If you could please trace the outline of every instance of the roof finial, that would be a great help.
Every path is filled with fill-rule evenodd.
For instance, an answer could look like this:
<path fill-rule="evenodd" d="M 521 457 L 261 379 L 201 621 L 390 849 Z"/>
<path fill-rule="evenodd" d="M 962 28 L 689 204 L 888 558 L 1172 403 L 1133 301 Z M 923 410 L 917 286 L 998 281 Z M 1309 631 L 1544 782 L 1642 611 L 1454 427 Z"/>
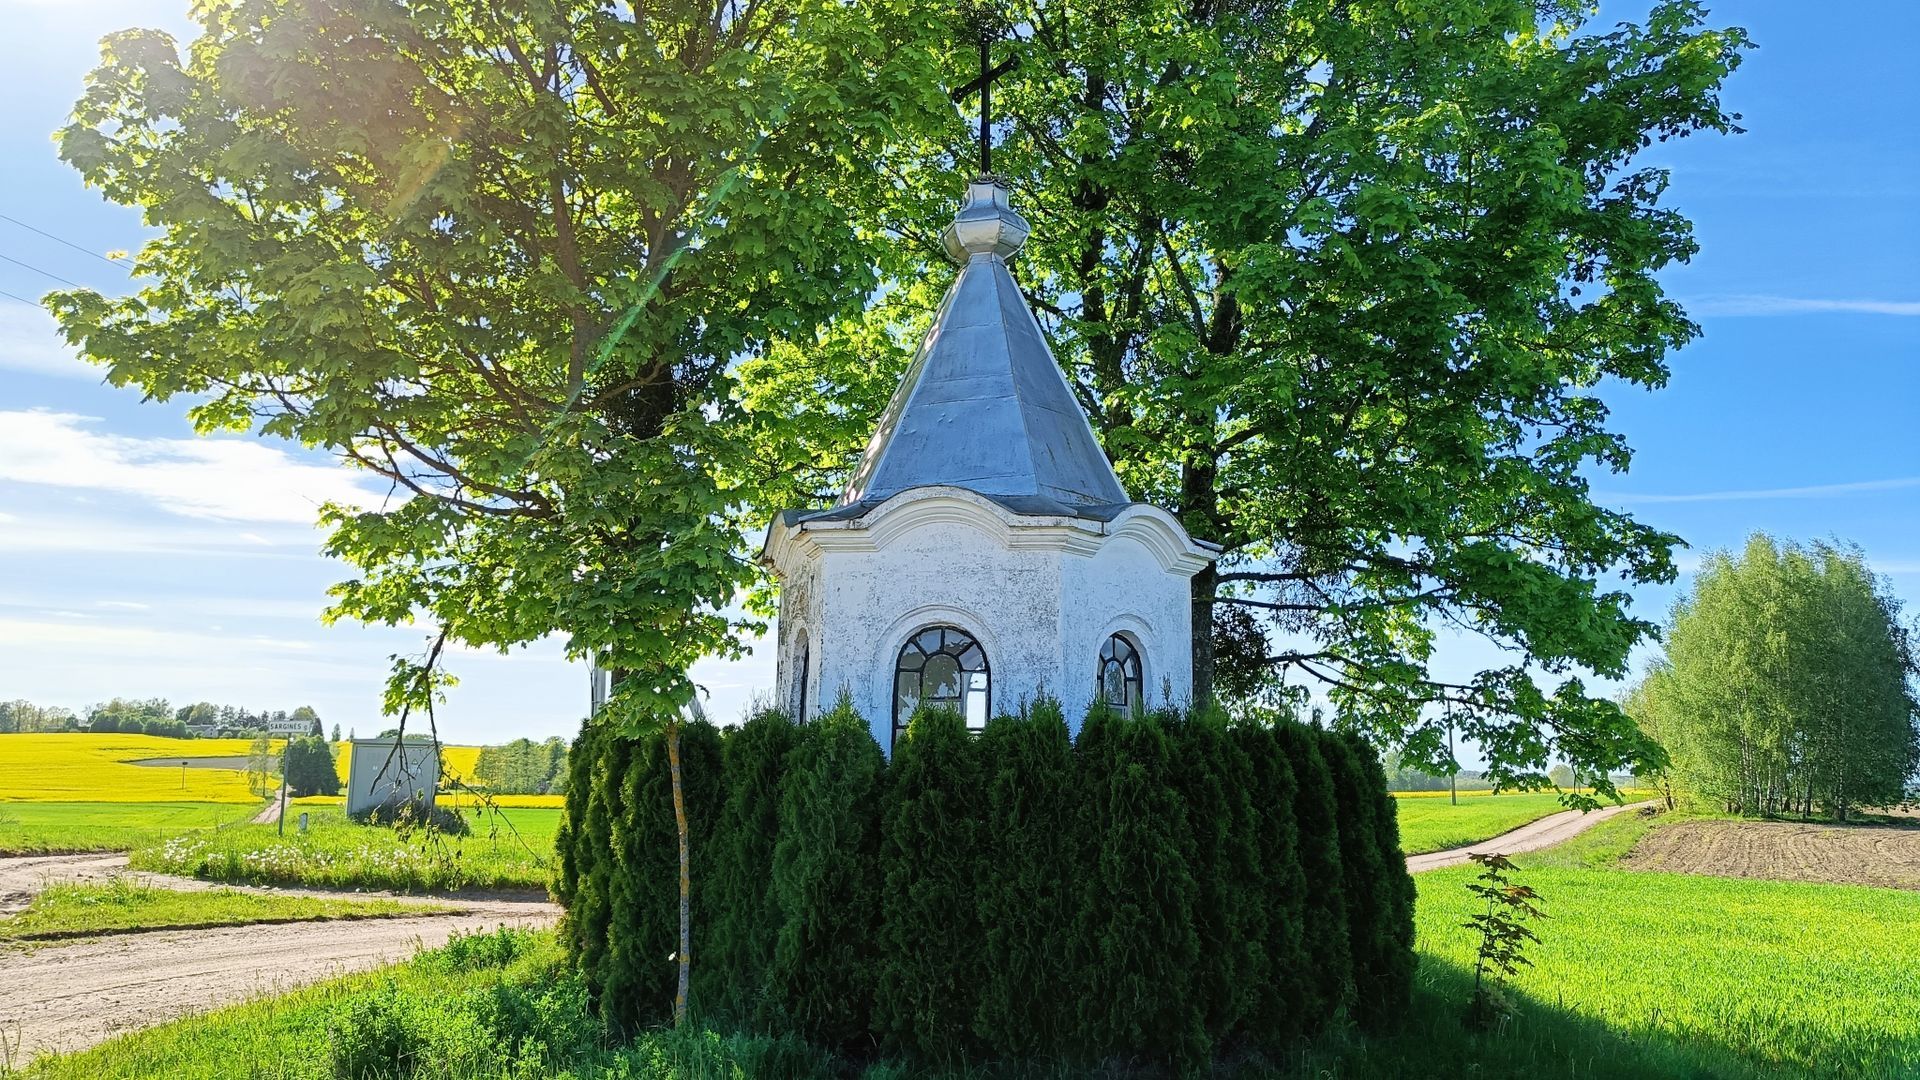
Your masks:
<path fill-rule="evenodd" d="M 957 104 L 977 92 L 980 97 L 979 126 L 979 170 L 982 179 L 991 177 L 991 87 L 994 80 L 1019 67 L 1019 57 L 1010 57 L 996 66 L 991 63 L 991 45 L 1002 33 L 1003 18 L 984 3 L 977 3 L 966 13 L 965 20 L 977 39 L 980 76 L 952 92 L 951 99 Z"/>
<path fill-rule="evenodd" d="M 1003 260 L 1017 252 L 1031 231 L 1028 222 L 1010 207 L 1008 191 L 992 176 L 986 174 L 969 184 L 966 201 L 954 220 L 943 233 L 941 238 L 946 251 L 956 262 L 964 264 L 975 258 L 997 257 Z"/>

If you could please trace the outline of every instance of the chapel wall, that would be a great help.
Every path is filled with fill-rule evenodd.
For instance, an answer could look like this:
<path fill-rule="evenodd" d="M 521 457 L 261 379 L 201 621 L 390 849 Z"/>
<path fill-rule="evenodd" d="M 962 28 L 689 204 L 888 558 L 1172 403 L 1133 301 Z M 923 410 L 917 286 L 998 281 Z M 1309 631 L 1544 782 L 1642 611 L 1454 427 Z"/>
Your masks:
<path fill-rule="evenodd" d="M 985 528 L 946 519 L 912 528 L 874 551 L 826 551 L 822 559 L 822 629 L 818 639 L 833 644 L 819 650 L 824 705 L 830 706 L 845 686 L 882 747 L 890 750 L 893 715 L 892 685 L 899 649 L 914 633 L 931 625 L 952 624 L 974 636 L 986 651 L 990 669 L 991 713 L 1011 711 L 1043 690 L 1059 694 L 1062 555 L 1053 550 L 1011 549 Z"/>
<path fill-rule="evenodd" d="M 1063 569 L 1060 637 L 1063 655 L 1060 699 L 1070 727 L 1076 731 L 1094 697 L 1098 655 L 1110 634 L 1119 633 L 1129 637 L 1142 654 L 1143 689 L 1148 709 L 1170 703 L 1184 707 L 1191 698 L 1191 610 L 1188 578 L 1178 571 L 1164 568 L 1159 558 L 1141 541 L 1125 535 L 1108 537 L 1093 556 L 1069 556 Z"/>

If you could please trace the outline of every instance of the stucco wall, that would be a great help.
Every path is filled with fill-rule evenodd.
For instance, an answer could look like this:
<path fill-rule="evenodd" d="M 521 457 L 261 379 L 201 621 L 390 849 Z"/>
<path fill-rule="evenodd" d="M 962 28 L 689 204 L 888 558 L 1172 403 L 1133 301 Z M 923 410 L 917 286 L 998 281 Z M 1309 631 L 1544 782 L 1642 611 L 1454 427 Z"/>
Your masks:
<path fill-rule="evenodd" d="M 1110 635 L 1119 633 L 1129 637 L 1142 656 L 1143 689 L 1149 708 L 1169 703 L 1185 706 L 1192 694 L 1190 576 L 1164 568 L 1147 546 L 1130 536 L 1109 537 L 1093 557 L 1066 556 L 1063 560 L 1062 594 L 1074 599 L 1063 606 L 1061 633 L 1064 669 L 1073 677 L 1063 680 L 1059 695 L 1071 723 L 1076 725 L 1095 694 L 1098 654 Z"/>
<path fill-rule="evenodd" d="M 833 697 L 821 700 L 820 659 L 829 646 L 820 639 L 826 635 L 821 614 L 820 559 L 797 559 L 789 571 L 783 571 L 777 624 L 776 701 L 779 708 L 794 718 L 803 721 L 834 705 Z"/>
<path fill-rule="evenodd" d="M 812 715 L 832 706 L 844 689 L 870 724 L 881 747 L 891 749 L 894 668 L 899 650 L 915 633 L 932 625 L 955 625 L 978 640 L 989 658 L 992 713 L 1009 712 L 1043 691 L 1060 699 L 1070 724 L 1077 726 L 1095 692 L 1098 654 L 1108 635 L 1123 632 L 1143 655 L 1143 689 L 1149 704 L 1184 703 L 1191 693 L 1189 578 L 1205 562 L 1168 516 L 1148 508 L 1132 509 L 1112 524 L 1053 518 L 1020 518 L 975 495 L 906 492 L 860 521 L 770 538 L 769 553 L 783 581 L 776 698 L 789 711 L 797 699 L 798 645 L 803 629 L 810 659 L 808 698 Z M 889 514 L 889 508 L 903 500 L 918 504 Z"/>

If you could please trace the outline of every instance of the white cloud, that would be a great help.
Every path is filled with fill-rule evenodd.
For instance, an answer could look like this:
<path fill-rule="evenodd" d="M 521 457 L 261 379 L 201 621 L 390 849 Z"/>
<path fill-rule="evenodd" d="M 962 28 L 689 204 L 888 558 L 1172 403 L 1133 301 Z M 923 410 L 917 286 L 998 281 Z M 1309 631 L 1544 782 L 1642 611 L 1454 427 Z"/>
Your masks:
<path fill-rule="evenodd" d="M 329 501 L 371 507 L 379 498 L 356 483 L 353 474 L 342 466 L 301 462 L 285 451 L 261 441 L 238 438 L 138 438 L 104 433 L 92 428 L 93 418 L 41 410 L 0 412 L 0 479 L 137 497 L 178 515 L 227 521 L 313 523 L 321 503 Z"/>
<path fill-rule="evenodd" d="M 1597 494 L 1596 499 L 1601 502 L 1620 504 L 1682 503 L 1820 498 L 1920 488 L 1920 476 L 1879 480 L 1781 488 L 1666 494 L 1631 494 L 1627 493 Z"/>
<path fill-rule="evenodd" d="M 1893 301 L 1870 299 L 1829 299 L 1799 298 L 1754 294 L 1731 294 L 1700 298 L 1685 305 L 1691 314 L 1702 316 L 1740 317 L 1830 313 L 1899 316 L 1920 316 L 1920 301 Z"/>
<path fill-rule="evenodd" d="M 53 316 L 44 310 L 0 298 L 0 368 L 34 374 L 79 378 L 98 382 L 102 377 L 101 371 L 80 360 L 59 336 Z"/>
<path fill-rule="evenodd" d="M 62 555 L 93 554 L 201 556 L 228 558 L 316 559 L 317 540 L 311 527 L 285 533 L 265 547 L 230 530 L 212 527 L 191 527 L 88 516 L 60 517 L 0 515 L 0 554 L 16 555 L 34 553 Z"/>
<path fill-rule="evenodd" d="M 135 611 L 143 611 L 150 610 L 151 605 L 139 602 L 111 600 L 95 601 L 94 607 L 118 610 Z"/>

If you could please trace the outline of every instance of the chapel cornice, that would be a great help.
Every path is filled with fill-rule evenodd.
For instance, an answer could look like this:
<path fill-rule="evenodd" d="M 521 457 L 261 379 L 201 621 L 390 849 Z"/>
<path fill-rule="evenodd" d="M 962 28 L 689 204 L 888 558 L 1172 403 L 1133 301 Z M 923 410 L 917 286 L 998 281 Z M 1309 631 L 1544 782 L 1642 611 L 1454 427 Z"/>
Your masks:
<path fill-rule="evenodd" d="M 1090 558 L 1115 537 L 1131 538 L 1152 553 L 1163 571 L 1191 577 L 1218 557 L 1218 548 L 1191 539 L 1177 520 L 1163 509 L 1144 503 L 1128 504 L 1106 519 L 1071 514 L 1021 513 L 972 490 L 942 484 L 907 489 L 851 517 L 829 512 L 818 516 L 784 515 L 770 527 L 762 558 L 777 569 L 792 554 L 810 558 L 827 551 L 878 552 L 925 528 L 958 525 L 983 531 L 1009 550 L 1050 551 Z"/>

